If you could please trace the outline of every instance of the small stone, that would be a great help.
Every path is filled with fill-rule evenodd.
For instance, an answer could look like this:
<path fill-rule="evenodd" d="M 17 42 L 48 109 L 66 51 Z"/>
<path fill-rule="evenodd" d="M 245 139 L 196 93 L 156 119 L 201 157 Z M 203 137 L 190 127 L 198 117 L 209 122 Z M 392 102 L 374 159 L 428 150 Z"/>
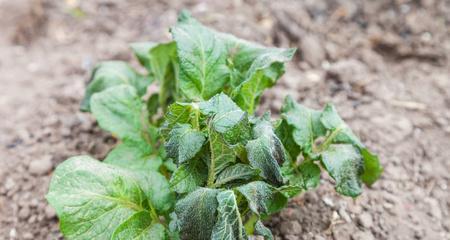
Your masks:
<path fill-rule="evenodd" d="M 403 117 L 404 118 L 398 118 L 396 122 L 394 123 L 395 125 L 402 135 L 402 136 L 406 136 L 412 133 L 413 131 L 413 125 L 411 121 L 407 118 Z"/>
<path fill-rule="evenodd" d="M 428 210 L 429 215 L 430 215 L 439 220 L 443 219 L 442 218 L 442 214 L 439 203 L 436 199 L 432 198 L 426 198 L 425 201 L 426 202 L 429 204 L 429 212 Z"/>
<path fill-rule="evenodd" d="M 358 218 L 358 223 L 365 228 L 369 228 L 372 227 L 373 224 L 373 220 L 371 215 L 370 214 L 366 212 L 367 213 L 362 213 Z"/>
<path fill-rule="evenodd" d="M 10 189 L 14 188 L 15 184 L 14 180 L 11 178 L 7 178 L 4 186 L 7 191 L 12 190 Z"/>
<path fill-rule="evenodd" d="M 15 239 L 17 235 L 17 230 L 14 228 L 12 228 L 9 233 L 10 239 Z"/>
<path fill-rule="evenodd" d="M 28 232 L 27 232 L 23 234 L 23 239 L 33 239 L 34 237 L 32 233 Z"/>
<path fill-rule="evenodd" d="M 329 76 L 337 78 L 339 81 L 350 84 L 360 86 L 365 86 L 374 79 L 369 74 L 370 72 L 366 65 L 360 61 L 355 59 L 344 59 L 330 65 L 327 72 Z"/>
<path fill-rule="evenodd" d="M 323 60 L 325 60 L 326 54 L 324 49 L 320 40 L 317 36 L 313 35 L 308 35 L 301 39 L 301 53 L 304 60 L 309 63 L 313 66 L 320 66 Z"/>
<path fill-rule="evenodd" d="M 334 207 L 334 204 L 332 199 L 328 197 L 323 197 L 322 200 L 325 204 L 326 205 L 330 207 Z"/>
<path fill-rule="evenodd" d="M 52 157 L 49 155 L 47 155 L 39 159 L 33 160 L 29 165 L 29 172 L 36 175 L 42 175 L 47 173 L 51 170 L 53 166 L 52 161 Z"/>
<path fill-rule="evenodd" d="M 352 222 L 351 218 L 344 208 L 340 208 L 339 210 L 339 214 L 347 223 L 351 223 Z"/>
<path fill-rule="evenodd" d="M 314 240 L 326 240 L 326 238 L 322 237 L 324 236 L 316 235 L 314 238 Z"/>
<path fill-rule="evenodd" d="M 289 240 L 297 240 L 300 238 L 298 236 L 289 234 L 290 235 L 286 235 L 284 238 L 284 239 Z"/>
<path fill-rule="evenodd" d="M 290 221 L 286 223 L 284 223 L 282 224 L 280 229 L 282 233 L 286 234 L 290 234 L 299 235 L 302 233 L 302 227 L 299 223 L 298 221 Z"/>
<path fill-rule="evenodd" d="M 56 217 L 56 211 L 50 206 L 46 206 L 45 209 L 45 214 L 47 219 L 52 219 Z"/>
<path fill-rule="evenodd" d="M 28 218 L 29 217 L 31 212 L 29 208 L 30 207 L 25 207 L 21 208 L 21 209 L 18 214 L 18 217 L 23 220 Z"/>
<path fill-rule="evenodd" d="M 363 231 L 365 232 L 359 231 L 361 232 L 357 232 L 351 235 L 352 240 L 374 240 L 374 237 L 371 232 Z"/>

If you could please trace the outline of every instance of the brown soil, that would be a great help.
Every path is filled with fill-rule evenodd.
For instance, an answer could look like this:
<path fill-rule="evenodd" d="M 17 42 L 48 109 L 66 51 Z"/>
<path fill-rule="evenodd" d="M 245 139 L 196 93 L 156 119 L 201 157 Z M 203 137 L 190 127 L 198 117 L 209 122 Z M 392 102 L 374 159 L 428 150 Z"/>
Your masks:
<path fill-rule="evenodd" d="M 69 156 L 89 154 L 101 159 L 115 141 L 99 129 L 89 114 L 79 113 L 78 108 L 90 70 L 97 61 L 108 59 L 120 59 L 134 62 L 127 43 L 143 40 L 160 41 L 169 39 L 167 28 L 175 23 L 177 12 L 185 7 L 203 22 L 220 30 L 230 32 L 238 36 L 270 45 L 299 47 L 295 61 L 289 64 L 286 74 L 276 87 L 265 94 L 261 110 L 279 109 L 284 96 L 289 94 L 310 107 L 319 107 L 328 102 L 333 102 L 346 120 L 368 145 L 378 153 L 385 168 L 381 180 L 355 200 L 339 196 L 334 192 L 330 179 L 324 175 L 320 187 L 291 201 L 288 208 L 268 221 L 278 239 L 351 239 L 355 240 L 386 239 L 450 239 L 450 63 L 450 2 L 435 0 L 326 1 L 265 1 L 247 0 L 225 1 L 120 1 L 116 0 L 76 1 L 25 0 L 13 1 L 0 0 L 0 239 L 61 239 L 54 211 L 48 206 L 44 198 L 53 168 Z"/>

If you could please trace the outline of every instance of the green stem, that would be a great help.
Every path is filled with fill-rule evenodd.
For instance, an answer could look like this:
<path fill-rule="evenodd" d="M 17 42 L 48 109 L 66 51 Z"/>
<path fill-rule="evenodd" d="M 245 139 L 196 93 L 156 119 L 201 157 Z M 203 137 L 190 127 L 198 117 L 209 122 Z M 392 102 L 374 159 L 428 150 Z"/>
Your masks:
<path fill-rule="evenodd" d="M 342 128 L 337 128 L 330 133 L 326 138 L 324 142 L 317 147 L 315 152 L 318 153 L 322 152 L 322 151 L 326 150 L 333 141 L 336 136 L 341 132 Z"/>
<path fill-rule="evenodd" d="M 156 222 L 161 223 L 161 222 L 157 213 L 156 212 L 156 211 L 150 202 L 149 201 L 150 211 L 150 215 L 153 221 Z"/>
<path fill-rule="evenodd" d="M 214 188 L 215 174 L 215 160 L 214 151 L 212 150 L 213 146 L 211 136 L 211 127 L 213 126 L 209 126 L 208 129 L 208 134 L 210 139 L 209 139 L 211 155 L 210 158 L 210 162 L 208 171 L 207 186 L 213 188 Z"/>
<path fill-rule="evenodd" d="M 192 124 L 195 129 L 200 130 L 199 117 L 200 119 L 200 111 L 197 105 L 198 104 L 193 103 L 193 107 L 195 111 L 194 112 L 195 116 L 192 121 Z"/>
<path fill-rule="evenodd" d="M 254 228 L 255 224 L 258 220 L 259 218 L 256 214 L 252 214 L 250 218 L 248 219 L 244 225 L 245 230 L 248 235 L 252 235 L 254 232 Z"/>

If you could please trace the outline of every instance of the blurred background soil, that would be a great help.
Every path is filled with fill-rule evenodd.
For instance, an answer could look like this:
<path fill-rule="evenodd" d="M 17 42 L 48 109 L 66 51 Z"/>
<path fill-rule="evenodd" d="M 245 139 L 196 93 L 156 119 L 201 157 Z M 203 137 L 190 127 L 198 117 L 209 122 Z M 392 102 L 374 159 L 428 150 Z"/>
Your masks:
<path fill-rule="evenodd" d="M 136 63 L 127 44 L 136 41 L 169 41 L 168 27 L 174 24 L 179 10 L 188 9 L 204 23 L 222 31 L 230 32 L 240 37 L 273 46 L 297 47 L 298 51 L 294 61 L 287 66 L 287 72 L 277 86 L 265 93 L 260 111 L 269 110 L 276 114 L 285 96 L 289 94 L 307 106 L 319 108 L 326 102 L 333 102 L 343 117 L 368 146 L 380 155 L 385 171 L 380 180 L 357 199 L 343 198 L 334 192 L 330 178 L 324 175 L 320 187 L 293 200 L 287 209 L 267 221 L 277 238 L 286 240 L 303 239 L 369 240 L 376 239 L 450 239 L 450 0 L 410 0 L 346 1 L 333 0 L 279 1 L 236 0 L 230 1 L 145 1 L 91 0 L 87 1 L 67 0 L 0 0 L 0 239 L 61 239 L 54 210 L 48 207 L 44 197 L 53 169 L 66 158 L 76 155 L 89 154 L 101 159 L 116 141 L 100 130 L 90 115 L 77 111 L 91 69 L 99 60 L 118 59 Z"/>

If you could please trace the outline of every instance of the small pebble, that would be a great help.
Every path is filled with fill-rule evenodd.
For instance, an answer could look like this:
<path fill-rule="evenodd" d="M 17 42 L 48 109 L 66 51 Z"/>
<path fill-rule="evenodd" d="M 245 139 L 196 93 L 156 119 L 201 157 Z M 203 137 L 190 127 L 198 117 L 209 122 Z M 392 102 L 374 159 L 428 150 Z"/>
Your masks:
<path fill-rule="evenodd" d="M 289 234 L 300 235 L 302 232 L 302 226 L 298 223 L 300 222 L 293 220 L 295 221 L 289 221 L 281 225 L 281 232 L 286 233 L 284 234 Z"/>
<path fill-rule="evenodd" d="M 347 223 L 351 223 L 352 222 L 351 218 L 344 208 L 340 208 L 339 210 L 339 214 Z"/>
<path fill-rule="evenodd" d="M 21 209 L 18 214 L 18 217 L 23 220 L 28 218 L 29 217 L 31 212 L 29 208 L 30 207 L 25 207 L 21 208 Z"/>
<path fill-rule="evenodd" d="M 352 240 L 373 240 L 375 239 L 371 232 L 365 231 L 359 231 L 361 232 L 357 232 L 351 235 Z"/>
<path fill-rule="evenodd" d="M 50 206 L 46 206 L 45 209 L 45 214 L 47 219 L 51 219 L 55 217 L 56 217 L 56 211 Z"/>
<path fill-rule="evenodd" d="M 52 169 L 53 165 L 51 159 L 52 161 L 52 157 L 49 155 L 47 155 L 39 159 L 33 160 L 30 164 L 28 169 L 30 173 L 37 175 L 43 175 L 47 173 Z"/>
<path fill-rule="evenodd" d="M 34 237 L 32 233 L 28 232 L 27 232 L 23 234 L 23 239 L 33 239 Z"/>
<path fill-rule="evenodd" d="M 373 223 L 373 221 L 372 216 L 368 213 L 367 212 L 360 214 L 358 218 L 358 222 L 362 227 L 366 228 L 368 228 L 372 227 Z"/>

